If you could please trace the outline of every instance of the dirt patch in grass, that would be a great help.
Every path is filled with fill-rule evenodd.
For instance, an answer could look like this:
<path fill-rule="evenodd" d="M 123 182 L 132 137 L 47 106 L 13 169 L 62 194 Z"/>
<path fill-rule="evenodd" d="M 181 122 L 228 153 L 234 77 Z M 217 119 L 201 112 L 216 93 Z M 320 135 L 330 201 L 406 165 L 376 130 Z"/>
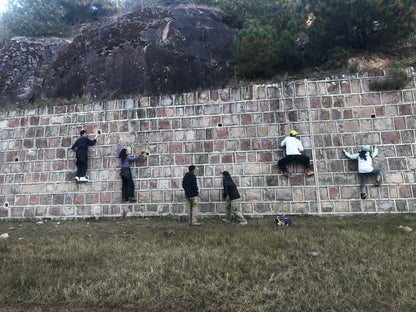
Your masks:
<path fill-rule="evenodd" d="M 404 231 L 403 226 L 416 230 L 416 215 L 384 215 L 340 218 L 292 217 L 293 225 L 285 228 L 275 226 L 272 218 L 249 220 L 249 225 L 225 224 L 213 219 L 204 221 L 203 227 L 190 227 L 185 223 L 167 219 L 109 219 L 97 222 L 75 221 L 49 221 L 41 225 L 27 222 L 0 222 L 0 233 L 9 232 L 9 242 L 0 251 L 1 276 L 0 283 L 0 311 L 171 311 L 277 311 L 284 306 L 284 311 L 413 311 L 416 306 L 416 295 L 413 288 L 416 284 L 415 243 L 415 231 Z"/>

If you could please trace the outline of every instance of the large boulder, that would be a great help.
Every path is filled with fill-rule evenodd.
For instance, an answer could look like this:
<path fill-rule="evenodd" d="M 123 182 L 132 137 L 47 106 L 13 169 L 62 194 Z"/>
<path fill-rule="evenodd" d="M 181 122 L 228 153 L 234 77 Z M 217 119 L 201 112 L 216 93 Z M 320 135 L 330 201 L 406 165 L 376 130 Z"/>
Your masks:
<path fill-rule="evenodd" d="M 60 38 L 36 38 L 16 37 L 9 40 L 4 41 L 0 48 L 0 107 L 10 106 L 14 104 L 29 102 L 33 101 L 40 95 L 43 84 L 43 78 L 49 71 L 52 65 L 58 58 L 59 54 L 65 52 L 70 43 L 65 40 Z"/>
<path fill-rule="evenodd" d="M 180 6 L 164 8 L 149 8 L 142 11 L 135 11 L 122 16 L 108 18 L 98 22 L 84 25 L 69 45 L 63 39 L 51 46 L 43 46 L 45 57 L 32 56 L 30 49 L 20 50 L 17 57 L 7 54 L 9 58 L 0 60 L 0 82 L 3 82 L 2 73 L 6 72 L 7 87 L 0 86 L 0 99 L 7 102 L 32 101 L 42 98 L 64 97 L 68 98 L 88 94 L 98 99 L 105 97 L 119 97 L 131 95 L 149 95 L 177 93 L 199 88 L 221 87 L 226 85 L 233 73 L 233 61 L 231 47 L 236 35 L 235 30 L 220 22 L 214 9 Z M 13 66 L 18 66 L 18 86 L 9 81 L 17 81 L 13 70 Z M 17 44 L 11 41 L 5 43 L 3 47 Z M 11 67 L 10 58 L 14 58 Z"/>

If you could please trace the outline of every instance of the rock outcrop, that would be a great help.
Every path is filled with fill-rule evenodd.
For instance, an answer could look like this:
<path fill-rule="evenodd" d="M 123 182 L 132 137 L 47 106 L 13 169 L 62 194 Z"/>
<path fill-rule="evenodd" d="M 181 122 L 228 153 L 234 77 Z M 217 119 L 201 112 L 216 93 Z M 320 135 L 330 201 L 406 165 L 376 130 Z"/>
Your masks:
<path fill-rule="evenodd" d="M 199 88 L 220 87 L 224 86 L 233 74 L 231 47 L 237 32 L 220 22 L 214 10 L 182 6 L 164 8 L 154 8 L 137 11 L 121 16 L 109 18 L 95 23 L 83 25 L 76 36 L 70 44 L 64 40 L 55 38 L 38 40 L 30 39 L 16 39 L 5 42 L 0 49 L 1 56 L 0 69 L 0 100 L 2 104 L 32 101 L 44 98 L 64 97 L 68 98 L 88 94 L 96 98 L 120 97 L 131 95 L 149 95 L 177 93 Z M 37 43 L 33 49 L 23 48 L 33 42 Z"/>
<path fill-rule="evenodd" d="M 43 79 L 50 70 L 51 66 L 58 58 L 59 54 L 64 52 L 70 44 L 66 40 L 59 38 L 34 38 L 17 37 L 6 41 L 0 46 L 0 107 L 9 106 L 16 104 L 34 101 L 40 94 L 43 84 Z"/>

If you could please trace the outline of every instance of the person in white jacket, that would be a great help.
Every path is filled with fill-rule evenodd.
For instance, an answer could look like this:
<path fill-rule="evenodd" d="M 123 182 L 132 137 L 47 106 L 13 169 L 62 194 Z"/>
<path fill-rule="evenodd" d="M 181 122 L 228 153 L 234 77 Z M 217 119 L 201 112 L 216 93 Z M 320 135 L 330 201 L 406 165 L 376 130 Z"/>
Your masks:
<path fill-rule="evenodd" d="M 345 156 L 351 159 L 358 159 L 358 173 L 360 177 L 360 193 L 361 199 L 367 198 L 366 191 L 365 193 L 366 177 L 368 175 L 376 175 L 376 180 L 375 185 L 380 187 L 381 181 L 381 175 L 382 171 L 378 168 L 373 168 L 372 159 L 377 156 L 378 152 L 377 144 L 375 145 L 372 153 L 369 145 L 365 145 L 359 153 L 351 154 L 344 150 L 343 151 Z"/>
<path fill-rule="evenodd" d="M 285 157 L 278 161 L 278 165 L 281 170 L 285 176 L 289 176 L 291 171 L 287 168 L 287 164 L 293 162 L 298 163 L 302 163 L 306 169 L 307 175 L 312 175 L 315 173 L 310 170 L 310 158 L 307 156 L 301 153 L 304 149 L 302 144 L 300 140 L 295 137 L 298 133 L 294 130 L 291 130 L 288 137 L 287 137 L 282 141 L 281 146 L 286 148 L 286 157 Z"/>

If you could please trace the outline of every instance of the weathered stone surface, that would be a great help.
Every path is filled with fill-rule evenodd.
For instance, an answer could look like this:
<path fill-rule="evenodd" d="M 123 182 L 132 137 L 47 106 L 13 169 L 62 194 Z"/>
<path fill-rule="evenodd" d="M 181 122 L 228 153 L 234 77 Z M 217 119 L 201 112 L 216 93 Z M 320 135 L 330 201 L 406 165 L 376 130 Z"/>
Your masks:
<path fill-rule="evenodd" d="M 391 212 L 396 211 L 396 206 L 394 201 L 392 200 L 377 200 L 376 203 L 377 208 L 377 212 Z"/>
<path fill-rule="evenodd" d="M 344 95 L 328 95 L 325 82 L 313 82 L 331 100 L 329 108 L 321 108 L 319 95 L 314 96 L 316 104 L 309 113 L 304 107 L 305 98 L 282 98 L 303 90 L 298 86 L 305 82 L 204 91 L 181 94 L 144 97 L 136 100 L 130 99 L 74 105 L 42 107 L 36 109 L 0 111 L 0 218 L 66 217 L 115 216 L 126 210 L 131 215 L 184 215 L 186 199 L 181 186 L 182 178 L 190 164 L 197 165 L 197 180 L 201 193 L 201 214 L 216 215 L 225 213 L 225 204 L 222 198 L 221 171 L 229 171 L 238 187 L 241 197 L 240 205 L 245 214 L 254 215 L 277 213 L 318 214 L 406 212 L 415 210 L 416 187 L 415 132 L 416 118 L 408 114 L 411 107 L 395 103 L 371 105 L 360 103 L 362 94 L 358 94 L 355 103 L 345 102 L 349 113 L 340 118 Z M 341 151 L 345 149 L 352 153 L 358 152 L 362 145 L 379 144 L 379 154 L 373 161 L 374 166 L 383 170 L 383 178 L 381 187 L 374 186 L 374 176 L 367 178 L 367 200 L 361 200 L 356 161 L 347 159 Z M 307 177 L 303 165 L 288 165 L 292 175 L 286 178 L 276 164 L 285 154 L 279 144 L 291 129 L 297 130 L 316 175 Z M 130 164 L 138 200 L 137 204 L 123 203 L 121 196 L 121 182 L 116 147 L 118 137 L 135 156 L 145 149 L 151 153 L 148 158 Z M 74 183 L 75 165 L 74 154 L 69 148 L 83 127 L 92 135 L 100 128 L 104 134 L 95 146 L 90 148 L 88 174 L 92 182 L 81 185 Z M 324 121 L 318 118 L 323 111 L 333 110 Z M 312 119 L 304 119 L 304 115 L 311 113 Z M 386 99 L 382 93 L 375 93 L 380 98 Z M 412 113 L 416 105 L 411 104 Z"/>
<path fill-rule="evenodd" d="M 390 159 L 389 160 L 389 164 L 390 170 L 401 170 L 405 168 L 406 168 L 406 159 L 404 158 L 392 158 Z"/>
<path fill-rule="evenodd" d="M 257 201 L 261 200 L 261 192 L 257 191 L 254 189 L 250 190 L 246 190 L 245 192 L 245 196 L 244 199 L 249 202 L 253 201 Z"/>
<path fill-rule="evenodd" d="M 269 213 L 271 211 L 270 204 L 268 203 L 255 203 L 254 206 L 254 211 L 258 213 L 264 213 L 262 214 Z"/>
<path fill-rule="evenodd" d="M 309 213 L 309 203 L 307 202 L 297 202 L 293 203 L 293 204 L 291 208 L 291 212 L 293 213 L 300 214 L 304 214 Z"/>
<path fill-rule="evenodd" d="M 11 106 L 18 102 L 34 101 L 38 97 L 42 90 L 43 86 L 43 79 L 49 70 L 51 66 L 67 48 L 69 44 L 65 39 L 59 38 L 34 38 L 16 37 L 5 41 L 0 47 L 0 107 Z"/>
<path fill-rule="evenodd" d="M 349 203 L 346 201 L 340 202 L 342 201 L 337 201 L 335 202 L 334 203 L 334 208 L 335 212 L 340 213 L 345 212 L 349 212 Z"/>
<path fill-rule="evenodd" d="M 396 200 L 396 210 L 400 212 L 407 212 L 408 210 L 407 204 L 405 200 Z"/>
<path fill-rule="evenodd" d="M 355 200 L 351 200 L 349 204 L 350 204 L 350 211 L 353 212 L 360 213 L 362 212 L 361 201 Z"/>
<path fill-rule="evenodd" d="M 30 102 L 45 97 L 71 97 L 89 94 L 96 98 L 105 95 L 122 96 L 139 93 L 145 95 L 178 93 L 199 88 L 220 87 L 224 86 L 233 73 L 232 65 L 231 46 L 237 32 L 218 20 L 216 11 L 205 8 L 178 6 L 166 8 L 154 8 L 137 11 L 122 16 L 109 18 L 98 22 L 84 25 L 72 42 L 57 38 L 44 39 L 16 38 L 5 42 L 0 48 L 0 98 L 2 105 Z M 162 105 L 170 105 L 173 99 L 169 97 L 163 97 Z M 126 109 L 134 104 L 126 101 Z M 203 95 L 199 100 L 204 101 Z"/>

